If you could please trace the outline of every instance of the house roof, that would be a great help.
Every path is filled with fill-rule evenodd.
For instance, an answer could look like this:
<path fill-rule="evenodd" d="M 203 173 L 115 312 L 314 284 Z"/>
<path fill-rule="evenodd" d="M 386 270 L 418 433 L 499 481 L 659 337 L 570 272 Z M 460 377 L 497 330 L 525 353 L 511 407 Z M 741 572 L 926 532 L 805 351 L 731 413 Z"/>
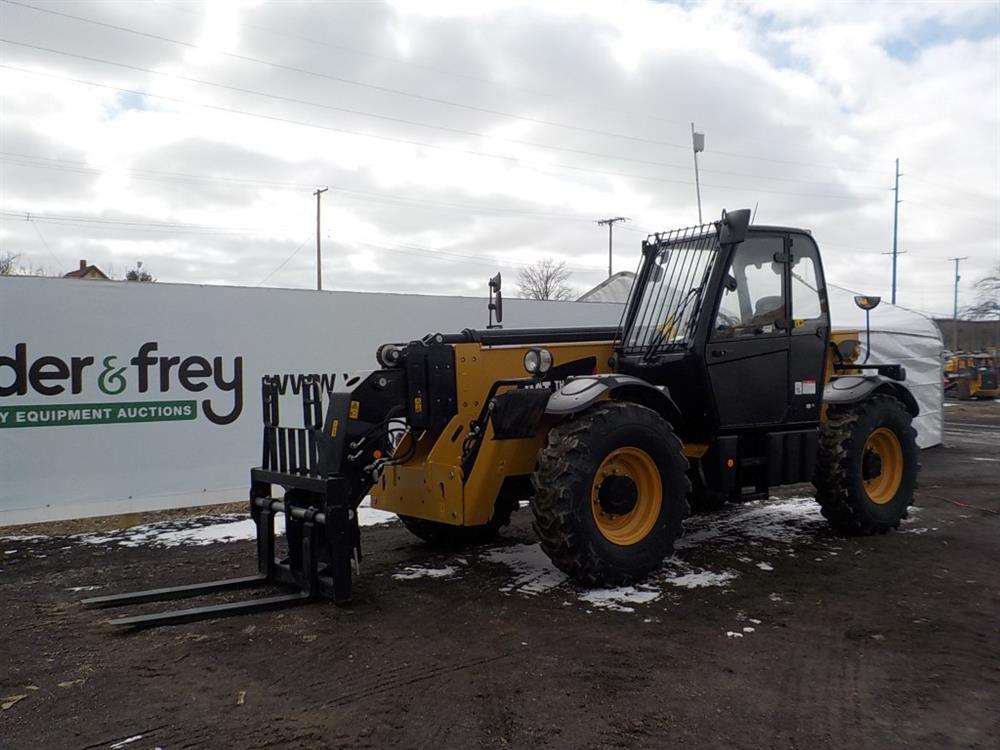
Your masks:
<path fill-rule="evenodd" d="M 86 260 L 80 260 L 79 268 L 73 271 L 64 274 L 64 278 L 86 278 L 95 276 L 103 280 L 110 280 L 110 277 L 108 276 L 95 265 L 87 264 Z"/>

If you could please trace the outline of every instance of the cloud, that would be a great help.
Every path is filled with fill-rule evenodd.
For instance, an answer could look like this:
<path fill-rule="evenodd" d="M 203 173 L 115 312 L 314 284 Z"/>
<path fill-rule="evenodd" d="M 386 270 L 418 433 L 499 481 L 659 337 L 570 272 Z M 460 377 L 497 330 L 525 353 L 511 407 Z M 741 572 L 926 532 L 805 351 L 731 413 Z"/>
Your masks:
<path fill-rule="evenodd" d="M 323 199 L 325 265 L 328 284 L 336 288 L 478 294 L 487 276 L 550 256 L 567 261 L 581 290 L 605 276 L 607 234 L 592 221 L 610 214 L 634 219 L 616 232 L 616 269 L 634 268 L 643 232 L 692 223 L 697 218 L 689 141 L 692 120 L 708 139 L 700 163 L 705 218 L 726 207 L 757 206 L 758 222 L 809 226 L 823 248 L 830 281 L 887 294 L 891 238 L 893 161 L 902 159 L 900 302 L 932 313 L 950 310 L 950 256 L 964 254 L 963 293 L 1000 258 L 1000 46 L 1000 11 L 994 3 L 703 3 L 495 2 L 486 3 L 190 3 L 47 2 L 49 13 L 0 2 L 0 23 L 10 44 L 0 45 L 0 95 L 5 100 L 0 132 L 0 244 L 34 264 L 65 272 L 80 258 L 121 268 L 140 260 L 162 281 L 312 286 L 315 186 L 330 186 Z"/>

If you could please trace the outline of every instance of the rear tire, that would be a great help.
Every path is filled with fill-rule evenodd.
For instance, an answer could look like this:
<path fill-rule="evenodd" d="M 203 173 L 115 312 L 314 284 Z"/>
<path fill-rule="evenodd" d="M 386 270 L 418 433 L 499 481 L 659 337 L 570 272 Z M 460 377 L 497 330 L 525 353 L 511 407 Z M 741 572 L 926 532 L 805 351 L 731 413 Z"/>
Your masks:
<path fill-rule="evenodd" d="M 956 389 L 956 395 L 958 400 L 963 401 L 971 400 L 972 396 L 971 391 L 971 386 L 969 380 L 965 378 L 963 378 L 958 381 Z"/>
<path fill-rule="evenodd" d="M 821 431 L 819 453 L 814 483 L 823 515 L 834 529 L 843 534 L 870 535 L 898 527 L 912 503 L 919 463 L 919 456 L 911 416 L 901 402 L 891 396 L 875 395 L 862 402 L 841 407 L 829 407 L 828 418 Z"/>
<path fill-rule="evenodd" d="M 532 504 L 534 527 L 542 548 L 555 565 L 578 583 L 590 586 L 616 586 L 639 580 L 661 566 L 663 559 L 672 553 L 674 540 L 681 535 L 683 518 L 687 515 L 690 484 L 680 442 L 668 424 L 654 410 L 635 404 L 609 401 L 595 405 L 551 429 L 532 478 L 535 492 Z"/>

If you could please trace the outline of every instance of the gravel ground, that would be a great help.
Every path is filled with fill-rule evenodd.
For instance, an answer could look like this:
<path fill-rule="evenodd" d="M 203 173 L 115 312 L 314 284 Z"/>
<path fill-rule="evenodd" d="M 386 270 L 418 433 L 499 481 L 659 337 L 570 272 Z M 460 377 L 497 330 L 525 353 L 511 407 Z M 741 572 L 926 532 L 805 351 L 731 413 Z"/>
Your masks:
<path fill-rule="evenodd" d="M 282 747 L 461 748 L 996 748 L 1000 742 L 1000 402 L 948 403 L 945 446 L 923 452 L 917 507 L 898 532 L 877 538 L 841 538 L 829 533 L 805 485 L 772 498 L 692 519 L 675 557 L 656 578 L 641 586 L 597 592 L 577 590 L 546 562 L 532 539 L 527 509 L 519 513 L 499 543 L 463 554 L 444 555 L 419 543 L 398 524 L 373 515 L 363 533 L 367 559 L 350 609 L 315 603 L 294 609 L 132 633 L 114 632 L 77 602 L 83 596 L 253 573 L 253 547 L 243 515 L 180 512 L 148 518 L 0 530 L 0 659 L 0 746 L 7 748 L 245 748 Z"/>

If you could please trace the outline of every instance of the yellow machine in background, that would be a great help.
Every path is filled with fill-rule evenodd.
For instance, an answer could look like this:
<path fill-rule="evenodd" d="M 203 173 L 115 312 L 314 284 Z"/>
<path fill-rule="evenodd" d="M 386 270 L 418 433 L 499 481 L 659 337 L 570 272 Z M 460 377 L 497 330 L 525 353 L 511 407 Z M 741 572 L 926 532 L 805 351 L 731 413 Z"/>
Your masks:
<path fill-rule="evenodd" d="M 946 393 L 954 396 L 960 400 L 981 399 L 991 399 L 1000 397 L 1000 383 L 998 383 L 998 364 L 996 358 L 986 353 L 975 353 L 959 352 L 950 356 L 944 364 L 945 386 Z"/>

